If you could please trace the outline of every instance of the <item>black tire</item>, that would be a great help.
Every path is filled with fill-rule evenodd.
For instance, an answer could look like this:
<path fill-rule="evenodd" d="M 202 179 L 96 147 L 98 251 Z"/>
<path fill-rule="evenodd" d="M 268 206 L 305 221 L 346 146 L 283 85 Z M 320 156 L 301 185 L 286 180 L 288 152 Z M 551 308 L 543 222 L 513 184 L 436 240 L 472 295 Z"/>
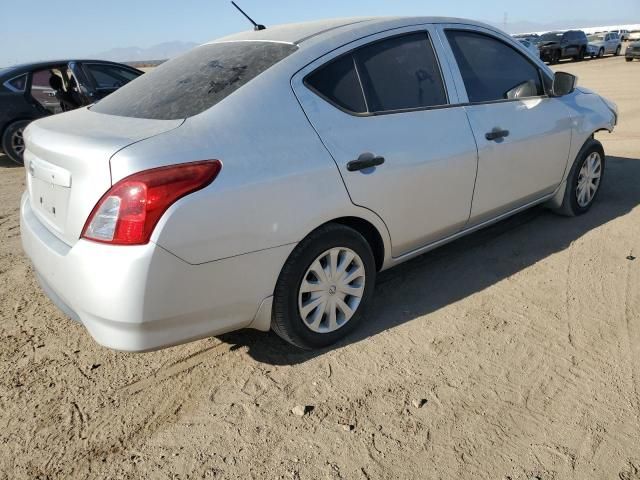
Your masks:
<path fill-rule="evenodd" d="M 604 48 L 601 48 L 598 53 L 598 58 L 603 58 L 604 56 L 604 52 L 605 54 Z"/>
<path fill-rule="evenodd" d="M 327 347 L 345 337 L 356 328 L 361 321 L 367 306 L 374 292 L 376 273 L 376 266 L 371 247 L 365 238 L 357 231 L 343 225 L 330 223 L 317 229 L 300 242 L 288 258 L 281 272 L 275 289 L 272 316 L 272 330 L 286 341 L 303 349 L 315 349 Z M 332 248 L 346 248 L 357 254 L 365 270 L 363 295 L 352 317 L 336 330 L 325 333 L 314 332 L 304 321 L 299 310 L 299 302 L 300 288 L 309 268 L 316 259 Z"/>
<path fill-rule="evenodd" d="M 633 60 L 633 58 L 629 57 L 627 57 L 625 58 L 627 62 L 632 62 Z"/>
<path fill-rule="evenodd" d="M 550 60 L 550 63 L 555 65 L 556 64 L 560 62 L 561 56 L 561 52 L 556 50 L 557 51 L 552 52 Z"/>
<path fill-rule="evenodd" d="M 597 197 L 601 189 L 605 174 L 606 160 L 604 150 L 600 142 L 592 138 L 583 146 L 574 163 L 568 176 L 563 203 L 555 212 L 561 215 L 568 216 L 578 216 L 586 213 L 591 208 Z M 601 163 L 600 180 L 596 190 L 592 198 L 587 205 L 581 206 L 578 202 L 578 184 L 580 176 L 580 171 L 585 162 L 594 153 L 600 154 Z"/>
<path fill-rule="evenodd" d="M 615 56 L 620 56 L 621 52 L 621 46 L 618 46 L 615 53 Z"/>
<path fill-rule="evenodd" d="M 23 155 L 24 144 L 22 138 L 22 133 L 30 121 L 26 120 L 20 120 L 9 125 L 5 130 L 2 136 L 2 149 L 9 158 L 11 160 L 17 164 L 23 165 Z"/>

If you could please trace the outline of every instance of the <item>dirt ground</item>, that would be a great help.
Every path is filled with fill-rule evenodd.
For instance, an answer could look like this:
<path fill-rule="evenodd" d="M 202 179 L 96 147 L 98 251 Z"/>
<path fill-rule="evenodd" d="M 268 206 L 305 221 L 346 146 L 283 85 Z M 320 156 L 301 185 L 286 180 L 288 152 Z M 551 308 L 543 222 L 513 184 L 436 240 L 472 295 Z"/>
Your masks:
<path fill-rule="evenodd" d="M 286 345 L 272 334 L 240 332 L 150 354 L 122 354 L 98 347 L 81 326 L 65 318 L 41 292 L 20 247 L 18 208 L 25 170 L 11 167 L 6 157 L 0 160 L 0 479 L 39 478 L 383 479 L 400 478 L 467 479 L 640 479 L 640 126 L 640 61 L 629 65 L 620 57 L 559 66 L 580 76 L 581 83 L 619 102 L 622 123 L 614 134 L 600 136 L 609 155 L 605 182 L 597 203 L 588 215 L 570 220 L 537 208 L 380 275 L 373 310 L 360 331 L 332 350 L 305 354 Z M 302 418 L 290 411 L 298 405 L 312 407 Z"/>

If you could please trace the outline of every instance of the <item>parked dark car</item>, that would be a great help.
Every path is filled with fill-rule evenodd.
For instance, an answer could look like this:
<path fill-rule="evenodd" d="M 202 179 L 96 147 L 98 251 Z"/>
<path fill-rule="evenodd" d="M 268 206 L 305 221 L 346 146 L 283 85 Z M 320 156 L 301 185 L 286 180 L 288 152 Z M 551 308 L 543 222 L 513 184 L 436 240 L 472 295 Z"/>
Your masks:
<path fill-rule="evenodd" d="M 94 60 L 64 60 L 18 65 L 0 70 L 0 148 L 14 162 L 21 164 L 24 147 L 22 135 L 24 128 L 33 120 L 65 111 L 92 104 L 143 74 L 140 70 L 121 64 L 111 62 Z"/>
<path fill-rule="evenodd" d="M 558 63 L 561 59 L 572 58 L 577 62 L 584 59 L 588 49 L 588 40 L 586 35 L 583 31 L 577 30 L 563 32 L 550 32 L 540 36 L 537 43 L 543 60 L 553 64 Z"/>
<path fill-rule="evenodd" d="M 640 41 L 636 41 L 628 44 L 625 54 L 626 61 L 629 62 L 633 61 L 635 59 L 639 59 L 640 61 Z"/>

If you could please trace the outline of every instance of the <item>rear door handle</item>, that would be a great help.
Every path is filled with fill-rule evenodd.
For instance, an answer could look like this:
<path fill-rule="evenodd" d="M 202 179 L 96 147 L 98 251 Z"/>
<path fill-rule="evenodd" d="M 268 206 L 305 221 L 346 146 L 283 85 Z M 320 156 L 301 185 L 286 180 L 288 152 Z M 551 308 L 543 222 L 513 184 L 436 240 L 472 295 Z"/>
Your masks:
<path fill-rule="evenodd" d="M 347 165 L 347 170 L 351 172 L 357 171 L 382 165 L 385 161 L 385 157 L 377 156 L 371 153 L 362 153 L 357 160 L 350 161 Z"/>
<path fill-rule="evenodd" d="M 509 136 L 510 132 L 508 130 L 504 130 L 496 127 L 490 132 L 486 133 L 485 138 L 489 141 L 495 141 Z"/>

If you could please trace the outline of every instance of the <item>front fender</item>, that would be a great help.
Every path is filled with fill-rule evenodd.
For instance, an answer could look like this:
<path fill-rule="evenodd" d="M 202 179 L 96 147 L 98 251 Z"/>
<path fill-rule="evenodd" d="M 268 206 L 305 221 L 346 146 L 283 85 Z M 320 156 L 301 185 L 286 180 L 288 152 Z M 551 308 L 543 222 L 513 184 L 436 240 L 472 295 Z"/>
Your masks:
<path fill-rule="evenodd" d="M 579 88 L 572 94 L 562 97 L 563 103 L 570 109 L 572 118 L 572 139 L 569 157 L 571 165 L 584 145 L 596 132 L 605 130 L 611 133 L 615 128 L 617 121 L 617 114 L 607 105 L 602 97 L 586 89 Z M 562 182 L 564 182 L 569 174 L 571 168 L 567 168 Z"/>

